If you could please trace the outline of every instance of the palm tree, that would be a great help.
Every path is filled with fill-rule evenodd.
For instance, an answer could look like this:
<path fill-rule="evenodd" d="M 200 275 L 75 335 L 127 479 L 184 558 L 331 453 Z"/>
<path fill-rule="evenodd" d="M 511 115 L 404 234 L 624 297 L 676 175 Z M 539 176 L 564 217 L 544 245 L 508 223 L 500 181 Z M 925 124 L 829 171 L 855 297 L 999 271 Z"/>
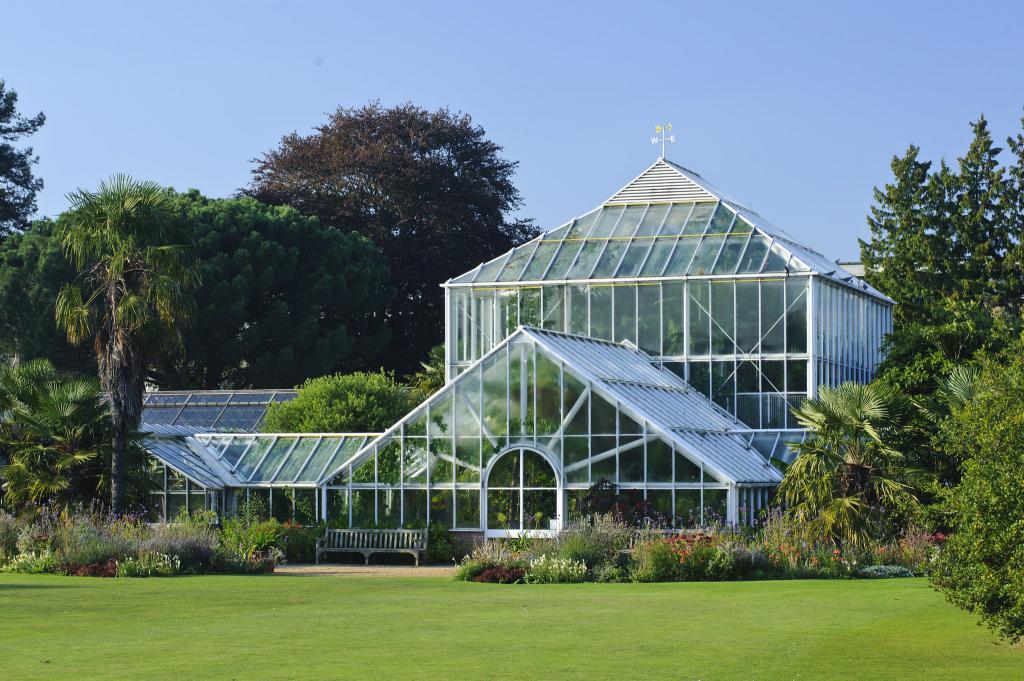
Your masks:
<path fill-rule="evenodd" d="M 109 420 L 98 379 L 62 376 L 48 360 L 34 360 L 21 364 L 0 366 L 0 440 L 8 462 L 0 471 L 4 484 L 5 501 L 13 505 L 48 502 L 67 503 L 96 492 L 103 484 L 103 476 L 97 468 L 110 446 L 104 442 Z"/>
<path fill-rule="evenodd" d="M 822 535 L 837 543 L 860 544 L 875 534 L 884 531 L 887 511 L 913 508 L 917 503 L 915 484 L 922 473 L 904 464 L 904 456 L 893 443 L 900 440 L 900 430 L 909 420 L 914 408 L 913 402 L 893 389 L 877 384 L 845 383 L 835 388 L 821 388 L 818 398 L 807 400 L 793 411 L 799 423 L 809 430 L 809 438 L 793 447 L 798 456 L 788 469 L 778 491 L 780 498 L 794 517 L 807 522 Z"/>
<path fill-rule="evenodd" d="M 154 183 L 137 181 L 125 176 L 116 176 L 93 192 L 79 190 L 69 195 L 71 209 L 61 225 L 61 243 L 72 265 L 80 271 L 78 279 L 58 292 L 55 320 L 74 344 L 93 336 L 100 382 L 108 396 L 112 431 L 111 476 L 111 510 L 115 515 L 124 513 L 126 455 L 133 432 L 137 429 L 141 415 L 145 373 L 150 360 L 180 343 L 179 327 L 187 306 L 187 289 L 197 279 L 181 248 L 169 244 L 173 212 L 166 191 Z"/>

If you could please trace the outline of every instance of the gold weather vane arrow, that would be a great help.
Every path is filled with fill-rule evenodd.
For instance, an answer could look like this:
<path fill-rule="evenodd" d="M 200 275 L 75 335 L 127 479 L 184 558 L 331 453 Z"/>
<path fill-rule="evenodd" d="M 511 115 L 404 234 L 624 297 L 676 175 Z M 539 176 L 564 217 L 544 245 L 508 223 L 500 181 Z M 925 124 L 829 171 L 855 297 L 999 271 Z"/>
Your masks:
<path fill-rule="evenodd" d="M 667 134 L 672 130 L 672 124 L 670 123 L 657 125 L 655 126 L 656 136 L 651 138 L 651 143 L 656 144 L 661 143 L 661 158 L 665 159 L 665 146 L 666 142 L 675 144 L 676 136 Z"/>

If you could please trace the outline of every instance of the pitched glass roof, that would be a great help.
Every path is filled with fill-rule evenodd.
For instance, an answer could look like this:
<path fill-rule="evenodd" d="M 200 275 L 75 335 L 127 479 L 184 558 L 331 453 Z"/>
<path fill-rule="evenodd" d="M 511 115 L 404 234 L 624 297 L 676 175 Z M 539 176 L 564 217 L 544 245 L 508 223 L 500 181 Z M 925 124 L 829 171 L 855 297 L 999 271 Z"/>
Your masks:
<path fill-rule="evenodd" d="M 802 272 L 813 272 L 881 298 L 886 297 L 821 254 L 802 245 L 752 211 L 731 200 L 693 172 L 661 159 L 597 209 L 546 233 L 454 279 L 446 285 L 491 284 L 577 280 Z"/>
<path fill-rule="evenodd" d="M 270 403 L 292 400 L 298 394 L 293 390 L 254 390 L 250 391 L 163 391 L 149 392 L 144 395 L 142 422 L 144 426 L 188 426 L 209 432 L 228 431 L 256 431 L 264 419 Z"/>
<path fill-rule="evenodd" d="M 341 465 L 355 454 L 374 434 L 288 434 L 274 435 L 204 433 L 190 435 L 166 436 L 154 435 L 143 440 L 143 445 L 151 455 L 204 487 L 212 488 L 277 485 L 286 486 L 314 486 L 320 483 L 325 472 Z"/>

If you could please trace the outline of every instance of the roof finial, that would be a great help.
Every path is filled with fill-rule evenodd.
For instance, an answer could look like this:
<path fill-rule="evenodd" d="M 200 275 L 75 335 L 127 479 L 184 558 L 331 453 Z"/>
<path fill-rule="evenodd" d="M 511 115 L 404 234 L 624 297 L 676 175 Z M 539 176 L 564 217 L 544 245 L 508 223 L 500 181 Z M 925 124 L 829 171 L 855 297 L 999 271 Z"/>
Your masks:
<path fill-rule="evenodd" d="M 675 135 L 671 135 L 667 134 L 672 130 L 672 124 L 670 123 L 656 125 L 655 128 L 657 135 L 651 138 L 651 143 L 656 144 L 661 143 L 661 159 L 665 159 L 665 146 L 666 142 L 671 143 L 675 143 L 676 139 Z"/>

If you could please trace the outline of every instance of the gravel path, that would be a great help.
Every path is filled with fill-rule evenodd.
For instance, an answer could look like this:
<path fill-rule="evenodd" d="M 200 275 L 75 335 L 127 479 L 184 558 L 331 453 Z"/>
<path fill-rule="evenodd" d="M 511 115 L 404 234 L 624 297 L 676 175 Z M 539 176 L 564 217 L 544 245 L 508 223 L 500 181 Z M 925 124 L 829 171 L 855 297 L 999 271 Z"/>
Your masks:
<path fill-rule="evenodd" d="M 421 577 L 452 577 L 455 573 L 455 568 L 448 566 L 424 566 L 420 567 L 396 565 L 372 565 L 368 566 L 356 565 L 328 564 L 317 565 L 311 564 L 290 564 L 277 566 L 274 574 L 286 575 L 305 576 L 333 575 L 338 576 L 362 576 Z"/>

